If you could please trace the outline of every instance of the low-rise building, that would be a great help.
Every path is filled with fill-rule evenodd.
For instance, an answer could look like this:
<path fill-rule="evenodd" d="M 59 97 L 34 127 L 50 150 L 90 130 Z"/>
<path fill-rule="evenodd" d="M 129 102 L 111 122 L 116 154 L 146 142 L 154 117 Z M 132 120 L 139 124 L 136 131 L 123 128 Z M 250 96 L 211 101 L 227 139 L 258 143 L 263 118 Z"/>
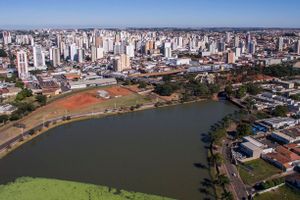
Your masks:
<path fill-rule="evenodd" d="M 5 105 L 0 105 L 0 115 L 10 115 L 15 111 L 18 109 L 14 106 L 9 104 L 3 104 Z"/>
<path fill-rule="evenodd" d="M 283 128 L 292 127 L 298 124 L 299 122 L 299 120 L 287 117 L 276 117 L 272 118 L 266 119 L 259 121 L 269 126 L 274 129 L 278 129 Z"/>
<path fill-rule="evenodd" d="M 278 131 L 276 131 L 272 132 L 271 136 L 276 140 L 282 143 L 287 144 L 294 143 L 298 141 L 300 141 L 300 128 L 298 127 L 293 127 L 295 128 L 286 129 Z"/>
<path fill-rule="evenodd" d="M 73 89 L 80 89 L 89 87 L 102 86 L 113 85 L 117 84 L 117 82 L 115 78 L 106 78 L 102 79 L 88 80 L 83 80 L 73 81 L 69 82 L 70 88 Z"/>
<path fill-rule="evenodd" d="M 282 146 L 278 146 L 276 149 L 276 151 L 271 153 L 266 154 L 262 154 L 262 158 L 274 165 L 280 169 L 284 171 L 289 171 L 293 170 L 293 168 L 299 164 L 300 160 L 300 156 L 290 151 L 286 148 Z"/>

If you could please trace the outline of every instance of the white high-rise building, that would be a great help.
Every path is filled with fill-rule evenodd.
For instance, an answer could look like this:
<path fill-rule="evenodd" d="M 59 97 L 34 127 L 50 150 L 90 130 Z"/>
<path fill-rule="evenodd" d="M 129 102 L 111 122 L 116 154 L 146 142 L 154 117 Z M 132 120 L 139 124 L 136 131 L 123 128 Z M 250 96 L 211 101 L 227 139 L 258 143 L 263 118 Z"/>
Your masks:
<path fill-rule="evenodd" d="M 43 51 L 41 46 L 39 45 L 35 45 L 33 48 L 33 52 L 34 66 L 36 69 L 43 68 L 47 67 L 46 66 L 45 61 L 45 55 Z"/>
<path fill-rule="evenodd" d="M 83 63 L 84 61 L 84 49 L 83 48 L 79 48 L 77 51 L 77 55 L 78 61 L 79 63 Z"/>
<path fill-rule="evenodd" d="M 10 44 L 12 41 L 11 33 L 6 31 L 5 31 L 1 34 L 3 34 L 3 41 L 4 45 Z"/>
<path fill-rule="evenodd" d="M 241 56 L 241 48 L 236 47 L 235 50 L 235 57 L 238 58 Z"/>
<path fill-rule="evenodd" d="M 72 61 L 76 60 L 77 50 L 76 45 L 77 44 L 73 43 L 69 46 L 69 52 L 70 60 Z"/>
<path fill-rule="evenodd" d="M 130 44 L 126 46 L 126 55 L 127 55 L 131 58 L 133 58 L 135 55 L 135 46 L 132 44 Z"/>
<path fill-rule="evenodd" d="M 230 43 L 231 39 L 231 33 L 230 32 L 226 32 L 226 42 L 227 44 Z"/>
<path fill-rule="evenodd" d="M 97 48 L 94 46 L 92 46 L 91 49 L 91 61 L 94 62 L 97 60 Z"/>
<path fill-rule="evenodd" d="M 172 54 L 171 43 L 167 42 L 165 43 L 164 44 L 164 57 L 167 58 L 171 58 L 172 56 Z"/>
<path fill-rule="evenodd" d="M 96 55 L 97 59 L 102 59 L 104 56 L 104 49 L 99 47 L 98 46 L 96 54 L 98 55 Z"/>
<path fill-rule="evenodd" d="M 60 65 L 60 52 L 59 48 L 55 47 L 53 47 L 52 49 L 51 47 L 50 53 L 51 57 L 50 61 L 51 60 L 53 66 L 56 67 L 59 65 Z"/>
<path fill-rule="evenodd" d="M 27 79 L 29 76 L 28 66 L 27 53 L 23 50 L 21 50 L 17 52 L 17 63 L 18 77 L 21 79 Z"/>

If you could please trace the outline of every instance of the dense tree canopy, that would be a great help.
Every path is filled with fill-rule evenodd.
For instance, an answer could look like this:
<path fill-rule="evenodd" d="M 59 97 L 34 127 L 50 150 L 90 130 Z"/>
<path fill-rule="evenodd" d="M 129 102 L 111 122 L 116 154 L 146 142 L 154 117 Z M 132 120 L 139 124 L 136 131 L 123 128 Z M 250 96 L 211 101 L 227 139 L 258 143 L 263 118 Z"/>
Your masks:
<path fill-rule="evenodd" d="M 272 115 L 276 116 L 277 117 L 286 117 L 286 116 L 288 112 L 288 107 L 286 106 L 282 106 L 280 105 L 278 106 L 273 110 Z"/>
<path fill-rule="evenodd" d="M 6 52 L 2 49 L 0 49 L 0 57 L 7 57 L 8 56 Z"/>

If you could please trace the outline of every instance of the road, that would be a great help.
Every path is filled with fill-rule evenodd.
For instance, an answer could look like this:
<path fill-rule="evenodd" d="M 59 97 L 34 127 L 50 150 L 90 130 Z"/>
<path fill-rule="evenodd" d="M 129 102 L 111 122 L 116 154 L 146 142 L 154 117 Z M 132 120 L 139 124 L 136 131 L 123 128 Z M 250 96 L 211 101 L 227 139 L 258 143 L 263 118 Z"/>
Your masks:
<path fill-rule="evenodd" d="M 248 193 L 247 189 L 245 185 L 239 176 L 238 170 L 237 169 L 235 165 L 231 163 L 230 149 L 229 146 L 231 145 L 229 141 L 225 140 L 221 149 L 221 152 L 224 158 L 224 162 L 223 164 L 224 170 L 225 170 L 230 181 L 230 188 L 234 195 L 236 199 L 247 199 L 248 197 Z"/>

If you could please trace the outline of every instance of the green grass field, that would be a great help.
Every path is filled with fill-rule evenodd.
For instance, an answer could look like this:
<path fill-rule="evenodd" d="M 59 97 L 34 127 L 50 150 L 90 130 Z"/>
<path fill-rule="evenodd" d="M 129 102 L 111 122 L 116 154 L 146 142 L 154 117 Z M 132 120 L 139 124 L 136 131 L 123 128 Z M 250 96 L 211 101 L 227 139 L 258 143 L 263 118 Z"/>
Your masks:
<path fill-rule="evenodd" d="M 265 179 L 275 174 L 280 173 L 280 170 L 265 161 L 261 159 L 257 159 L 257 160 L 250 161 L 245 163 L 245 166 L 240 166 L 238 167 L 239 173 L 241 177 L 245 184 L 251 185 L 256 183 L 257 182 Z"/>
<path fill-rule="evenodd" d="M 132 192 L 128 192 L 123 190 L 118 190 L 102 186 L 98 186 L 94 185 L 74 182 L 40 178 L 18 178 L 15 182 L 0 186 L 0 200 L 127 200 L 169 200 L 169 198 L 160 197 L 158 196 L 139 193 Z"/>
<path fill-rule="evenodd" d="M 254 200 L 278 200 L 276 199 L 285 200 L 299 200 L 300 198 L 300 191 L 298 191 L 289 187 L 284 185 L 285 186 L 283 186 L 279 188 L 274 191 L 272 191 L 259 195 L 255 196 Z"/>

